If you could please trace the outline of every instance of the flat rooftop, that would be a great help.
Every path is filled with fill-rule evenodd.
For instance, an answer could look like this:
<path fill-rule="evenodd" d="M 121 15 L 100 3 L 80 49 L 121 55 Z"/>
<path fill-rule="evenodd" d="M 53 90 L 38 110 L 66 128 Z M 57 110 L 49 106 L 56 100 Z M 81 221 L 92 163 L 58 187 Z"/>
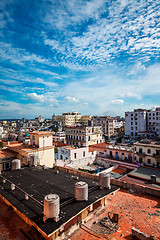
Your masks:
<path fill-rule="evenodd" d="M 138 168 L 137 168 L 132 171 L 127 175 L 131 176 L 136 177 L 144 179 L 149 180 L 151 179 L 151 175 L 155 175 L 157 180 L 157 182 L 159 182 L 160 184 L 160 170 L 147 167 L 140 167 Z"/>
<path fill-rule="evenodd" d="M 19 170 L 13 171 L 4 172 L 1 176 L 6 178 L 29 194 L 37 200 L 43 204 L 44 197 L 48 194 L 52 193 L 59 195 L 61 204 L 73 198 L 74 198 L 75 183 L 79 181 L 83 181 L 88 182 L 89 190 L 93 187 L 98 186 L 98 182 L 85 178 L 80 176 L 78 180 L 76 179 L 74 175 L 60 171 L 57 175 L 55 169 L 29 168 L 24 168 Z M 24 193 L 20 191 L 16 188 L 12 192 L 10 189 L 10 183 L 7 182 L 4 184 L 0 176 L 0 194 L 22 213 L 30 219 L 47 235 L 52 233 L 57 230 L 60 226 L 68 221 L 75 216 L 84 209 L 93 203 L 114 191 L 118 190 L 118 187 L 112 185 L 110 190 L 105 189 L 101 190 L 97 187 L 96 189 L 89 192 L 89 196 L 88 201 L 84 201 L 78 202 L 74 199 L 67 204 L 60 207 L 60 220 L 57 222 L 51 219 L 48 219 L 45 224 L 43 221 L 43 206 L 37 204 L 31 199 L 25 201 Z"/>

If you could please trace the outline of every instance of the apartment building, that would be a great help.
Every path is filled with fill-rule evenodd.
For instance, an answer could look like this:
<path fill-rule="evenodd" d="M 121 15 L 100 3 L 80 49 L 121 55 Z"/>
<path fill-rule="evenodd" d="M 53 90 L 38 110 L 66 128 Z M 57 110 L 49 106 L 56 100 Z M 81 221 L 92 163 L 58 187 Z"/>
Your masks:
<path fill-rule="evenodd" d="M 130 112 L 125 112 L 125 134 L 130 136 L 133 137 L 137 137 L 137 136 L 148 132 L 149 135 L 152 131 L 152 134 L 156 135 L 160 135 L 160 108 L 156 108 L 155 110 L 139 109 L 135 109 L 134 111 Z"/>
<path fill-rule="evenodd" d="M 79 126 L 75 127 L 65 127 L 66 141 L 66 143 L 71 145 L 80 147 L 81 146 L 86 146 L 94 144 L 103 142 L 102 134 L 102 130 L 101 126 L 82 126 Z"/>
<path fill-rule="evenodd" d="M 53 115 L 52 120 L 52 121 L 61 122 L 63 126 L 73 126 L 81 124 L 84 125 L 88 125 L 88 121 L 91 120 L 92 116 L 93 115 L 81 115 L 81 113 L 77 112 L 69 112 L 67 113 L 62 113 L 62 115 L 56 115 L 58 116 Z"/>
<path fill-rule="evenodd" d="M 16 153 L 17 154 L 16 158 L 20 159 L 22 165 L 44 165 L 48 167 L 53 167 L 54 161 L 55 161 L 54 154 L 54 147 L 52 141 L 52 132 L 48 132 L 43 131 L 39 132 L 31 132 L 30 135 L 30 145 L 26 145 L 22 143 L 15 144 L 9 145 L 7 146 L 9 150 L 10 150 Z"/>
<path fill-rule="evenodd" d="M 108 137 L 109 137 L 114 134 L 114 119 L 108 116 L 94 116 L 92 119 L 93 122 L 93 126 L 101 126 L 102 129 L 102 133 L 106 135 L 108 135 Z"/>
<path fill-rule="evenodd" d="M 160 142 L 154 142 L 147 140 L 149 141 L 142 140 L 144 141 L 134 143 L 134 162 L 140 162 L 138 163 L 154 167 L 160 167 Z"/>

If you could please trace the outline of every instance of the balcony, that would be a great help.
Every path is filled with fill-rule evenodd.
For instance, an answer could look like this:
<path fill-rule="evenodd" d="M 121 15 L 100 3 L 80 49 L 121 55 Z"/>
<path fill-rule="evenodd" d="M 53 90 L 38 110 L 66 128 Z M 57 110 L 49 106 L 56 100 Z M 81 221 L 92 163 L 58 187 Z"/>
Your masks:
<path fill-rule="evenodd" d="M 139 151 L 136 152 L 134 153 L 140 156 L 146 156 L 146 153 L 142 152 L 137 152 Z"/>

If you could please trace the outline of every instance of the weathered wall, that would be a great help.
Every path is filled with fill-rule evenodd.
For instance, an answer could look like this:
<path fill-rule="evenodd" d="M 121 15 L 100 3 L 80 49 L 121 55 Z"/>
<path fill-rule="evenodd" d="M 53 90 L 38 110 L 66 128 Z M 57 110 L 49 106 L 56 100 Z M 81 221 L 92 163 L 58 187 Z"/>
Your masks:
<path fill-rule="evenodd" d="M 139 185 L 133 183 L 129 183 L 122 180 L 116 179 L 111 179 L 111 184 L 112 184 L 125 189 L 132 189 L 133 191 L 140 192 L 144 194 L 160 197 L 160 189 L 154 189 L 150 187 L 147 187 Z M 63 171 L 76 175 L 85 177 L 93 180 L 97 180 L 98 182 L 99 176 L 84 172 L 79 171 L 74 169 L 68 169 L 63 167 L 59 167 L 59 165 L 57 168 L 62 171 Z"/>

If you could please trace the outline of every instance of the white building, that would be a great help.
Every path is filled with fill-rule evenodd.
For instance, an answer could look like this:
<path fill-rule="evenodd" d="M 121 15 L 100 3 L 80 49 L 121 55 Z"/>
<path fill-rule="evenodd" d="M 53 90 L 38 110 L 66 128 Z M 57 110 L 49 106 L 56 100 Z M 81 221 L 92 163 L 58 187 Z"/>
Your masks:
<path fill-rule="evenodd" d="M 69 146 L 63 146 L 65 147 L 61 147 L 57 148 L 57 154 L 55 154 L 55 164 L 58 165 L 65 166 L 63 165 L 70 167 L 78 169 L 80 167 L 85 166 L 88 164 L 92 164 L 94 161 L 96 157 L 96 151 L 90 152 L 89 151 L 89 147 L 76 148 Z"/>
<path fill-rule="evenodd" d="M 155 132 L 155 134 L 160 135 L 160 108 L 156 108 L 155 111 L 151 110 L 143 109 L 135 109 L 134 111 L 125 113 L 125 134 L 130 136 L 133 137 L 137 137 L 139 132 L 140 133 L 151 132 Z"/>

